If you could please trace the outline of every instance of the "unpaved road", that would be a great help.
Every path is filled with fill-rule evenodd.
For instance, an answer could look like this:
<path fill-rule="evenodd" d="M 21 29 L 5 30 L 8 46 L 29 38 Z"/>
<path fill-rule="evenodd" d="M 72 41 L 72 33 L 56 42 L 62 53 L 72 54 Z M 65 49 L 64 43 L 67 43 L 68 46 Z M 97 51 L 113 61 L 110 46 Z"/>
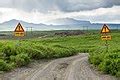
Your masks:
<path fill-rule="evenodd" d="M 46 61 L 46 60 L 35 62 L 31 64 L 27 67 L 20 68 L 8 73 L 6 73 L 2 75 L 0 75 L 0 80 L 119 80 L 114 77 L 107 75 L 103 74 L 99 74 L 99 73 L 91 68 L 89 63 L 88 60 L 88 56 L 90 56 L 86 53 L 82 53 L 80 54 L 75 56 L 64 58 L 57 59 L 53 60 Z"/>

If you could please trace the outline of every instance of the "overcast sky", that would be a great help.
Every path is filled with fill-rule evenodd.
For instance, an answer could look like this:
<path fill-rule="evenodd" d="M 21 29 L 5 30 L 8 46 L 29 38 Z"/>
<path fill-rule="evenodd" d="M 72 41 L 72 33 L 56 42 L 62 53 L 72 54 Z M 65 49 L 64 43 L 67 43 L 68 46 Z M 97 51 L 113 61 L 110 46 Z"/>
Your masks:
<path fill-rule="evenodd" d="M 0 0 L 0 23 L 6 21 L 10 21 L 8 20 L 14 19 L 21 20 L 34 23 L 46 23 L 52 20 L 60 18 L 66 18 L 66 17 L 78 19 L 83 20 L 88 20 L 92 22 L 105 22 L 120 23 L 120 0 Z"/>

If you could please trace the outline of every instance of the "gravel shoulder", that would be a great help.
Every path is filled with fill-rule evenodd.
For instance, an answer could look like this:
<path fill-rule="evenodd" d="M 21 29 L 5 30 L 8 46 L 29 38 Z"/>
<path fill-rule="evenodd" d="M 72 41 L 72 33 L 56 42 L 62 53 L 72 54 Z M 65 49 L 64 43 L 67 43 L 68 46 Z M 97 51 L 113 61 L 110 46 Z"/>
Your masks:
<path fill-rule="evenodd" d="M 0 74 L 0 80 L 118 80 L 118 79 L 112 76 L 107 75 L 103 74 L 99 74 L 98 72 L 91 68 L 90 63 L 89 65 L 88 58 L 89 54 L 85 53 L 81 53 L 75 56 L 63 58 L 52 60 L 47 60 L 35 61 L 31 63 L 31 64 L 26 67 L 24 67 L 16 69 L 11 72 L 6 73 L 4 74 Z"/>

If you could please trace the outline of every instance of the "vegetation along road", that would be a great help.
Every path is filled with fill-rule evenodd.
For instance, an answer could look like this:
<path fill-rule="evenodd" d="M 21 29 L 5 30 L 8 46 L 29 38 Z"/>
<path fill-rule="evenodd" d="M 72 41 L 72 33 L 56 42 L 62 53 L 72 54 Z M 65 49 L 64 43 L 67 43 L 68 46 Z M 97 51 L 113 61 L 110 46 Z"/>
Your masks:
<path fill-rule="evenodd" d="M 101 34 L 100 36 L 99 31 L 90 31 L 86 33 L 79 35 L 62 35 L 60 31 L 60 35 L 55 35 L 54 37 L 54 33 L 50 32 L 51 34 L 48 36 L 43 38 L 39 38 L 39 36 L 36 37 L 31 39 L 32 38 L 26 38 L 22 40 L 10 39 L 8 38 L 4 39 L 0 39 L 0 80 L 117 80 L 120 76 L 120 36 L 119 31 L 112 31 L 111 36 L 112 36 L 112 40 L 108 41 L 108 52 L 106 52 L 105 43 L 105 41 L 100 40 Z M 114 77 L 110 76 L 113 75 Z M 47 35 L 46 32 L 45 35 Z M 77 31 L 72 31 L 75 32 Z"/>

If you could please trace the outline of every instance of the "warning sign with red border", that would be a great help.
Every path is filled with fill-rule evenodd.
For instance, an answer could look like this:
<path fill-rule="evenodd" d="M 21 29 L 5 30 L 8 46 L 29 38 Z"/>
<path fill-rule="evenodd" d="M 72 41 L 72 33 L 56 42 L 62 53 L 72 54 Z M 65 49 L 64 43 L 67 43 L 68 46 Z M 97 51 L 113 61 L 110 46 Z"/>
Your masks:
<path fill-rule="evenodd" d="M 102 28 L 101 33 L 110 33 L 110 29 L 109 28 L 105 23 Z"/>

